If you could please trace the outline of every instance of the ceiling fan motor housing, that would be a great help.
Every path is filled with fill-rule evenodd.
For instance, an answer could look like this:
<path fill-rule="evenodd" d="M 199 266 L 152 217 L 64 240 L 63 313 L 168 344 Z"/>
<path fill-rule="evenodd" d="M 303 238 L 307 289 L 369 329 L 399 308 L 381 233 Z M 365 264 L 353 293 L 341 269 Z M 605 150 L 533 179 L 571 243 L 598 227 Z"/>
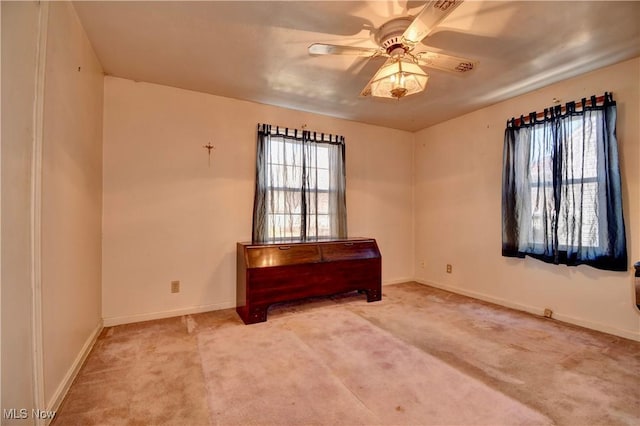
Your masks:
<path fill-rule="evenodd" d="M 393 19 L 387 22 L 380 27 L 375 36 L 375 40 L 380 46 L 384 48 L 389 55 L 392 55 L 392 52 L 400 53 L 397 49 L 401 48 L 405 52 L 409 51 L 412 47 L 405 44 L 404 41 L 403 35 L 405 31 L 413 21 L 413 18 L 409 17 L 402 17 Z"/>

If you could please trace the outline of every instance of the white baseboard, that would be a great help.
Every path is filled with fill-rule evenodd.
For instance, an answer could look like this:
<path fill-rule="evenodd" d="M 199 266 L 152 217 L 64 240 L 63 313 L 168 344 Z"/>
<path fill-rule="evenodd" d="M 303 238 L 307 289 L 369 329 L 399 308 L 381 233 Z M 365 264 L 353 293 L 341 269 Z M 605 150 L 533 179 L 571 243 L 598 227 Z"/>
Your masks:
<path fill-rule="evenodd" d="M 415 281 L 414 278 L 408 277 L 407 278 L 403 278 L 391 280 L 383 282 L 382 286 L 397 284 L 411 282 Z"/>
<path fill-rule="evenodd" d="M 640 332 L 635 332 L 631 330 L 618 329 L 604 324 L 593 322 L 563 314 L 554 312 L 553 317 L 559 321 L 579 326 L 617 336 L 640 342 Z"/>
<path fill-rule="evenodd" d="M 128 316 L 124 316 L 103 318 L 104 327 L 109 327 L 119 325 L 139 322 L 173 317 L 198 313 L 207 312 L 236 307 L 236 301 L 229 301 L 216 304 L 202 305 L 175 310 L 156 312 L 137 314 Z M 414 281 L 413 278 L 408 277 L 384 282 L 382 286 Z"/>
<path fill-rule="evenodd" d="M 47 404 L 47 412 L 56 412 L 60 407 L 69 389 L 86 359 L 96 342 L 103 328 L 103 323 L 101 319 L 86 341 L 58 387 Z M 45 425 L 50 424 L 53 419 L 47 419 Z"/>
<path fill-rule="evenodd" d="M 139 322 L 173 317 L 185 315 L 194 314 L 236 307 L 236 302 L 229 301 L 216 304 L 202 305 L 179 309 L 175 310 L 155 312 L 116 317 L 104 318 L 103 321 L 105 327 L 109 327 L 119 325 Z"/>
<path fill-rule="evenodd" d="M 504 299 L 482 293 L 477 292 L 430 281 L 426 281 L 418 279 L 414 279 L 414 281 L 424 285 L 442 289 L 450 292 L 467 296 L 517 310 L 527 312 L 539 316 L 543 316 L 544 312 L 544 308 L 540 307 L 520 304 Z M 589 321 L 560 313 L 554 312 L 553 317 L 555 320 L 610 334 L 640 342 L 640 331 L 636 332 L 632 330 L 619 329 L 608 325 Z"/>
<path fill-rule="evenodd" d="M 232 308 L 236 307 L 236 301 L 230 301 L 216 304 L 203 305 L 168 311 L 155 312 L 138 314 L 126 316 L 113 317 L 103 318 L 104 327 L 108 327 L 125 324 L 147 321 L 153 320 L 200 313 Z M 383 286 L 415 281 L 413 278 L 408 277 L 383 282 Z"/>

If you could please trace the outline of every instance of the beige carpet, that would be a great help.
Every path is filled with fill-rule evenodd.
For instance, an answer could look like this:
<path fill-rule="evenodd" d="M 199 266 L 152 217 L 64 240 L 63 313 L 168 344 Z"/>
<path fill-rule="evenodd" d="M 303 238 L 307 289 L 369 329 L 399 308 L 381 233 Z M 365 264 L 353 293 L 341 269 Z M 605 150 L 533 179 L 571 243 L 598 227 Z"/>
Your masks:
<path fill-rule="evenodd" d="M 294 316 L 272 319 L 268 322 L 240 329 L 229 328 L 200 334 L 199 343 L 213 424 L 280 424 L 371 425 L 375 424 L 402 425 L 443 425 L 474 424 L 491 425 L 552 424 L 546 417 L 391 335 L 358 316 L 339 307 L 319 311 L 301 312 Z"/>
<path fill-rule="evenodd" d="M 367 304 L 363 295 L 354 294 L 277 306 L 270 310 L 268 322 L 245 327 L 233 309 L 114 327 L 104 330 L 58 412 L 53 425 L 267 425 L 377 425 L 513 425 L 517 424 L 600 425 L 640 425 L 640 343 L 548 320 L 413 283 L 383 287 L 383 301 Z"/>

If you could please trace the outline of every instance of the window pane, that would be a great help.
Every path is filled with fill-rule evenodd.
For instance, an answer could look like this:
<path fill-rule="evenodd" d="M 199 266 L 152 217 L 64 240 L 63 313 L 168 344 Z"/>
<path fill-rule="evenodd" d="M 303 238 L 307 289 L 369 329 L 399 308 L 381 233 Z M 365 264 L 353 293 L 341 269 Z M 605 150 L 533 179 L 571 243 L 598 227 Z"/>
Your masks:
<path fill-rule="evenodd" d="M 329 212 L 329 193 L 325 192 L 324 192 L 316 194 L 318 195 L 317 199 L 318 205 L 317 204 L 318 213 L 323 214 L 328 214 Z"/>
<path fill-rule="evenodd" d="M 531 192 L 531 225 L 530 242 L 536 245 L 542 245 L 547 243 L 546 239 L 551 235 L 552 224 L 555 219 L 553 199 L 553 188 L 548 186 L 535 186 Z"/>
<path fill-rule="evenodd" d="M 268 193 L 267 194 L 267 204 L 270 208 L 270 212 L 283 214 L 288 212 L 289 213 L 301 214 L 301 195 L 300 191 L 273 191 Z"/>
<path fill-rule="evenodd" d="M 318 218 L 318 236 L 321 237 L 327 237 L 331 236 L 330 223 L 330 219 L 329 215 L 320 215 L 319 213 Z"/>
<path fill-rule="evenodd" d="M 329 193 L 317 191 L 318 192 L 311 192 L 308 196 L 308 201 L 307 199 L 308 206 L 308 210 L 309 214 L 314 214 L 318 213 L 323 214 L 329 214 Z"/>
<path fill-rule="evenodd" d="M 595 117 L 588 118 L 584 117 L 574 117 L 569 124 L 569 133 L 565 139 L 564 152 L 566 152 L 564 167 L 564 175 L 569 179 L 592 178 L 597 178 L 597 173 L 596 130 Z"/>
<path fill-rule="evenodd" d="M 276 188 L 301 188 L 302 184 L 302 167 L 287 165 L 282 165 L 272 164 L 267 174 L 267 180 L 270 186 Z"/>
<path fill-rule="evenodd" d="M 317 172 L 317 188 L 320 190 L 328 190 L 329 188 L 329 172 L 328 170 L 318 169 Z"/>
<path fill-rule="evenodd" d="M 330 220 L 330 216 L 327 214 L 320 214 L 312 216 L 311 221 L 308 225 L 308 236 L 321 238 L 326 237 L 331 237 Z"/>
<path fill-rule="evenodd" d="M 282 153 L 283 146 L 284 142 L 276 138 L 272 138 L 269 145 L 267 163 L 273 163 L 282 164 L 283 160 L 279 157 Z"/>
<path fill-rule="evenodd" d="M 318 146 L 317 151 L 316 149 L 317 155 L 317 163 L 315 166 L 319 168 L 326 169 L 330 168 L 329 167 L 329 147 L 325 146 Z"/>
<path fill-rule="evenodd" d="M 268 224 L 269 230 L 273 231 L 273 239 L 298 238 L 301 234 L 301 219 L 299 215 L 275 214 L 271 214 L 267 216 L 268 218 Z"/>
<path fill-rule="evenodd" d="M 598 209 L 597 202 L 597 181 L 592 183 L 568 185 L 563 187 L 563 199 L 565 202 L 561 204 L 558 219 L 558 244 L 561 246 L 571 246 L 576 247 L 580 245 L 587 247 L 595 247 L 599 246 L 598 218 L 597 213 Z"/>
<path fill-rule="evenodd" d="M 549 126 L 536 127 L 531 133 L 530 158 L 529 168 L 531 182 L 552 182 L 553 150 Z"/>
<path fill-rule="evenodd" d="M 301 165 L 301 161 L 302 149 L 301 144 L 297 143 L 286 143 L 284 147 L 284 160 L 286 164 L 292 164 Z"/>

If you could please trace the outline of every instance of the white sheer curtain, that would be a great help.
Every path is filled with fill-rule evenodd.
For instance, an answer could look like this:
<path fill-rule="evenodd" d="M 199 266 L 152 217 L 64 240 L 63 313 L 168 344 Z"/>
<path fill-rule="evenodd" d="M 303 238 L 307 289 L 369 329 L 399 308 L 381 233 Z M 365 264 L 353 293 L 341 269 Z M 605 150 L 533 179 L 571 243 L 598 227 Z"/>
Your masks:
<path fill-rule="evenodd" d="M 263 124 L 258 126 L 256 181 L 252 238 L 253 242 L 304 241 L 323 239 L 339 239 L 347 237 L 346 220 L 345 174 L 345 146 L 343 137 L 298 130 L 282 129 Z"/>

